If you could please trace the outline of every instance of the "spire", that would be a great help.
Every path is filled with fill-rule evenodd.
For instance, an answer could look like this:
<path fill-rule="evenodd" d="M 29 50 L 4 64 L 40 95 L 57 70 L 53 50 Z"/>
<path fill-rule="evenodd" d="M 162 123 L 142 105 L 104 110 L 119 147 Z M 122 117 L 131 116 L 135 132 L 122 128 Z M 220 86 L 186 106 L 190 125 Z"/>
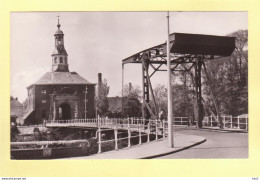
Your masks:
<path fill-rule="evenodd" d="M 59 12 L 57 18 L 58 16 L 58 24 L 57 25 L 58 29 L 60 29 L 60 25 L 61 26 L 59 22 L 59 16 L 60 18 L 59 14 Z"/>
<path fill-rule="evenodd" d="M 69 72 L 68 65 L 68 58 L 67 60 L 68 55 L 65 49 L 64 44 L 64 34 L 60 28 L 61 25 L 60 24 L 59 19 L 60 17 L 58 13 L 58 22 L 57 26 L 58 28 L 54 35 L 55 39 L 55 46 L 54 50 L 52 54 L 52 71 L 55 72 Z"/>

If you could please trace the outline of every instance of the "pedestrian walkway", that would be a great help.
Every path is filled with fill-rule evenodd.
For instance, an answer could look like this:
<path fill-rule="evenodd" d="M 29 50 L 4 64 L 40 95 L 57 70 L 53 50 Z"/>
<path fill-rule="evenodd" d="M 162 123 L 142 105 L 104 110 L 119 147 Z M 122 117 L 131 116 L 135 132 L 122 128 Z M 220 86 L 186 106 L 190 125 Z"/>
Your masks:
<path fill-rule="evenodd" d="M 140 145 L 137 145 L 130 148 L 126 148 L 115 151 L 111 151 L 93 155 L 89 156 L 79 157 L 73 157 L 68 159 L 147 159 L 169 154 L 177 152 L 188 148 L 197 145 L 206 141 L 205 137 L 190 135 L 185 135 L 178 133 L 174 133 L 174 148 L 169 148 L 168 145 L 168 138 L 162 139 L 163 140 L 154 141 Z"/>

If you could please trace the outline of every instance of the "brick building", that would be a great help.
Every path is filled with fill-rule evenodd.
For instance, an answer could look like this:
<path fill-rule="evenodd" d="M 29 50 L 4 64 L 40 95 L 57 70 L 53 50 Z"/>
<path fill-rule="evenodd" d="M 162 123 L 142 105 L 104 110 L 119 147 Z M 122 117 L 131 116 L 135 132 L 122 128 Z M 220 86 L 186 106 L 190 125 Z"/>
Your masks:
<path fill-rule="evenodd" d="M 58 21 L 57 30 L 54 35 L 55 41 L 55 46 L 54 50 L 52 54 L 52 72 L 48 72 L 44 75 L 36 82 L 27 87 L 28 97 L 25 106 L 25 111 L 24 116 L 25 124 L 41 124 L 45 120 L 61 120 L 79 118 L 91 118 L 95 117 L 94 96 L 95 98 L 95 84 L 88 81 L 75 72 L 69 72 L 68 55 L 64 46 L 64 34 L 60 28 L 59 19 Z"/>

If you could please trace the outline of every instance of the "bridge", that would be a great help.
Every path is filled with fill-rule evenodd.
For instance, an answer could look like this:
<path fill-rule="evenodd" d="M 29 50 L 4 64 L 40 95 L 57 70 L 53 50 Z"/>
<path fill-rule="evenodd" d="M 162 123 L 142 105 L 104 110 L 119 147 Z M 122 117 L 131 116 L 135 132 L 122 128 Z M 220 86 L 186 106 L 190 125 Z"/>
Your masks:
<path fill-rule="evenodd" d="M 90 119 L 82 119 L 60 120 L 50 120 L 45 123 L 46 127 L 83 127 L 101 129 L 117 129 L 124 130 L 137 131 L 141 130 L 144 132 L 149 133 L 146 131 L 153 129 L 152 127 L 158 127 L 158 129 L 167 129 L 168 125 L 166 120 L 155 120 L 139 118 L 129 118 L 125 119 L 121 118 L 92 118 Z M 229 115 L 222 115 L 214 117 L 213 115 L 204 117 L 202 122 L 204 127 L 217 127 L 221 120 L 224 124 L 223 129 L 234 130 L 234 129 L 241 130 L 248 130 L 248 117 L 244 117 L 238 116 L 237 117 Z M 174 117 L 173 126 L 191 126 L 196 123 L 196 120 L 192 121 L 191 117 Z"/>
<path fill-rule="evenodd" d="M 100 118 L 98 119 L 81 119 L 61 120 L 47 121 L 45 126 L 51 128 L 89 128 L 95 131 L 94 137 L 97 149 L 95 153 L 99 154 L 107 150 L 106 147 L 109 142 L 111 150 L 116 150 L 137 145 L 144 147 L 150 146 L 150 141 L 157 141 L 158 145 L 162 144 L 162 142 L 168 135 L 168 125 L 165 120 L 148 120 L 140 118 L 117 119 L 115 118 Z M 67 140 L 45 141 L 15 142 L 11 142 L 11 147 L 15 148 L 11 152 L 13 158 L 18 159 L 35 156 L 35 158 L 57 158 L 56 155 L 60 155 L 68 154 L 74 156 L 84 156 L 84 152 L 88 151 L 90 144 L 88 139 L 82 139 L 78 140 Z M 248 127 L 248 118 L 244 117 L 221 116 L 216 119 L 222 119 L 224 123 L 224 129 L 234 131 L 247 131 Z M 194 127 L 195 122 L 192 123 L 190 118 L 186 117 L 175 117 L 173 126 L 177 126 L 186 131 L 195 130 Z M 212 116 L 205 117 L 203 121 L 204 127 L 215 129 L 219 128 L 218 123 Z M 21 146 L 23 147 L 29 145 L 35 145 L 43 147 L 29 150 L 27 149 L 17 149 L 16 147 Z M 103 135 L 109 131 L 112 135 L 110 139 L 106 139 Z M 67 145 L 69 146 L 62 148 L 53 148 L 53 145 Z M 191 136 L 186 136 L 189 138 L 184 141 L 192 141 L 192 139 L 188 140 Z M 179 128 L 174 128 L 174 131 L 179 131 Z M 80 146 L 74 147 L 75 144 L 81 144 Z M 187 129 L 188 125 L 193 127 Z"/>
<path fill-rule="evenodd" d="M 167 138 L 168 126 L 167 121 L 163 120 L 155 120 L 139 118 L 129 118 L 125 119 L 117 118 L 95 118 L 91 119 L 81 119 L 63 120 L 59 120 L 47 121 L 46 127 L 86 127 L 96 129 L 96 137 L 98 140 L 98 144 L 99 148 L 98 153 L 101 153 L 101 144 L 111 141 L 115 142 L 115 150 L 118 150 L 118 141 L 128 139 L 128 147 L 132 146 L 131 145 L 131 139 L 138 137 L 139 139 L 139 144 L 143 143 L 142 137 L 146 137 L 146 142 L 150 142 L 151 136 L 152 135 L 156 136 L 154 140 L 158 140 L 160 138 Z M 229 130 L 244 131 L 248 130 L 248 117 L 217 116 L 216 118 L 210 117 L 204 117 L 203 122 L 204 127 L 213 128 L 219 128 L 219 123 L 221 119 L 224 124 L 223 129 Z M 174 117 L 174 122 L 173 126 L 180 126 L 187 127 L 192 125 L 191 119 L 187 117 Z M 111 131 L 112 129 L 114 132 L 114 139 L 108 140 L 102 140 L 102 132 Z M 128 137 L 118 138 L 118 130 L 124 130 L 128 132 Z M 195 124 L 197 122 L 192 122 Z"/>

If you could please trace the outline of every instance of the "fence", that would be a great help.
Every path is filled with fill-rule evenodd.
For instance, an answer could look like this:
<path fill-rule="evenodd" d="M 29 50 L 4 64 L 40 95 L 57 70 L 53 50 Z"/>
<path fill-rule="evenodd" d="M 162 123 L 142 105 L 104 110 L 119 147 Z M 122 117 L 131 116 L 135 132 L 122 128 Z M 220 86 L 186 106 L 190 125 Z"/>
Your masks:
<path fill-rule="evenodd" d="M 146 120 L 135 118 L 130 119 L 98 119 L 100 120 L 92 119 L 62 120 L 50 122 L 47 122 L 46 125 L 51 127 L 55 126 L 60 127 L 61 125 L 72 126 L 80 126 L 97 127 L 96 136 L 95 138 L 97 146 L 96 151 L 92 149 L 92 151 L 96 153 L 100 153 L 106 151 L 108 146 L 111 150 L 117 150 L 121 148 L 128 147 L 138 144 L 140 144 L 166 137 L 166 125 L 165 121 L 153 120 Z M 89 143 L 88 145 L 88 140 L 73 140 L 67 141 L 61 140 L 59 141 L 41 141 L 19 142 L 11 142 L 11 155 L 13 159 L 36 159 L 57 158 L 73 156 L 87 155 L 86 150 L 91 147 Z M 113 131 L 113 139 L 106 140 L 102 139 L 102 133 L 107 131 Z M 72 144 L 77 147 L 51 147 L 57 145 L 67 145 Z M 120 134 L 127 134 L 124 136 L 120 138 Z M 21 149 L 14 149 L 20 146 Z M 32 147 L 33 145 L 34 149 L 27 148 Z M 110 145 L 113 144 L 113 147 Z M 109 143 L 109 145 L 105 145 Z"/>
<path fill-rule="evenodd" d="M 99 126 L 97 131 L 98 143 L 98 153 L 102 153 L 102 144 L 114 142 L 114 150 L 118 150 L 119 148 L 119 144 L 118 146 L 119 141 L 123 141 L 126 140 L 127 142 L 127 147 L 131 147 L 132 145 L 131 140 L 138 138 L 138 143 L 139 145 L 143 143 L 150 142 L 151 140 L 151 135 L 155 135 L 154 140 L 158 140 L 160 138 L 165 138 L 166 136 L 166 125 L 165 121 L 151 120 L 146 121 L 142 119 L 129 119 L 131 120 L 123 121 L 118 121 L 122 124 L 115 124 L 113 127 L 114 135 L 114 139 L 106 140 L 102 140 L 102 132 L 107 131 L 111 131 L 111 129 L 101 129 L 101 125 L 100 128 Z M 126 128 L 127 132 L 127 136 L 125 137 L 118 137 L 118 133 L 119 129 L 122 129 L 122 127 Z M 127 124 L 123 124 L 126 123 L 127 121 Z"/>
<path fill-rule="evenodd" d="M 212 116 L 204 117 L 203 122 L 203 126 L 216 127 L 217 127 L 221 119 L 223 123 L 223 128 L 226 129 L 246 130 L 247 132 L 248 128 L 248 118 L 246 117 L 239 117 L 241 116 L 234 117 L 230 115 L 231 116 L 222 115 L 224 116 L 217 116 L 217 119 L 216 119 L 211 115 Z"/>
<path fill-rule="evenodd" d="M 43 157 L 43 149 L 39 148 L 35 148 L 37 149 L 17 149 L 11 150 L 11 158 L 14 159 L 42 159 Z"/>
<path fill-rule="evenodd" d="M 142 127 L 150 122 L 152 122 L 152 123 L 156 121 L 159 123 L 162 123 L 162 120 L 150 120 L 139 118 L 129 118 L 125 119 L 117 118 L 93 118 L 91 119 L 81 119 L 63 120 L 59 120 L 47 121 L 46 126 L 51 127 L 55 127 L 74 126 L 82 126 L 108 128 L 113 128 L 116 124 L 118 127 L 118 125 L 124 128 L 127 128 L 129 123 L 130 126 L 136 126 L 140 123 Z M 186 126 L 190 125 L 190 118 L 188 117 L 174 117 L 174 124 L 172 125 L 181 126 Z"/>
<path fill-rule="evenodd" d="M 168 126 L 165 120 L 148 120 L 140 118 L 130 118 L 126 119 L 112 118 L 100 118 L 96 119 L 81 119 L 65 120 L 61 120 L 47 121 L 46 126 L 52 127 L 75 126 L 80 126 L 95 127 L 99 129 L 96 132 L 96 137 L 98 140 L 98 153 L 102 153 L 102 144 L 109 143 L 114 143 L 114 151 L 119 149 L 118 142 L 127 140 L 127 148 L 132 146 L 131 140 L 137 138 L 138 138 L 138 144 L 140 144 L 151 141 L 151 137 L 155 138 L 152 140 L 157 140 L 160 138 L 165 138 L 167 134 L 167 130 Z M 188 117 L 174 117 L 174 126 L 189 126 L 190 122 Z M 102 132 L 111 131 L 112 129 L 114 132 L 114 139 L 106 140 L 102 140 Z M 127 137 L 123 137 L 119 138 L 118 133 L 119 130 L 127 130 Z"/>
<path fill-rule="evenodd" d="M 176 126 L 190 126 L 191 122 L 190 123 L 190 118 L 188 117 L 174 117 L 174 121 L 173 125 Z"/>
<path fill-rule="evenodd" d="M 82 155 L 87 154 L 87 148 L 85 147 L 90 147 L 89 141 L 85 140 L 71 140 L 69 141 L 39 141 L 17 142 L 11 142 L 11 158 L 14 159 L 41 159 L 58 158 L 72 156 L 78 156 Z M 51 147 L 54 146 L 61 146 L 59 145 L 64 145 L 65 147 Z M 70 145 L 69 146 L 73 145 L 73 147 L 66 147 L 66 146 Z"/>

